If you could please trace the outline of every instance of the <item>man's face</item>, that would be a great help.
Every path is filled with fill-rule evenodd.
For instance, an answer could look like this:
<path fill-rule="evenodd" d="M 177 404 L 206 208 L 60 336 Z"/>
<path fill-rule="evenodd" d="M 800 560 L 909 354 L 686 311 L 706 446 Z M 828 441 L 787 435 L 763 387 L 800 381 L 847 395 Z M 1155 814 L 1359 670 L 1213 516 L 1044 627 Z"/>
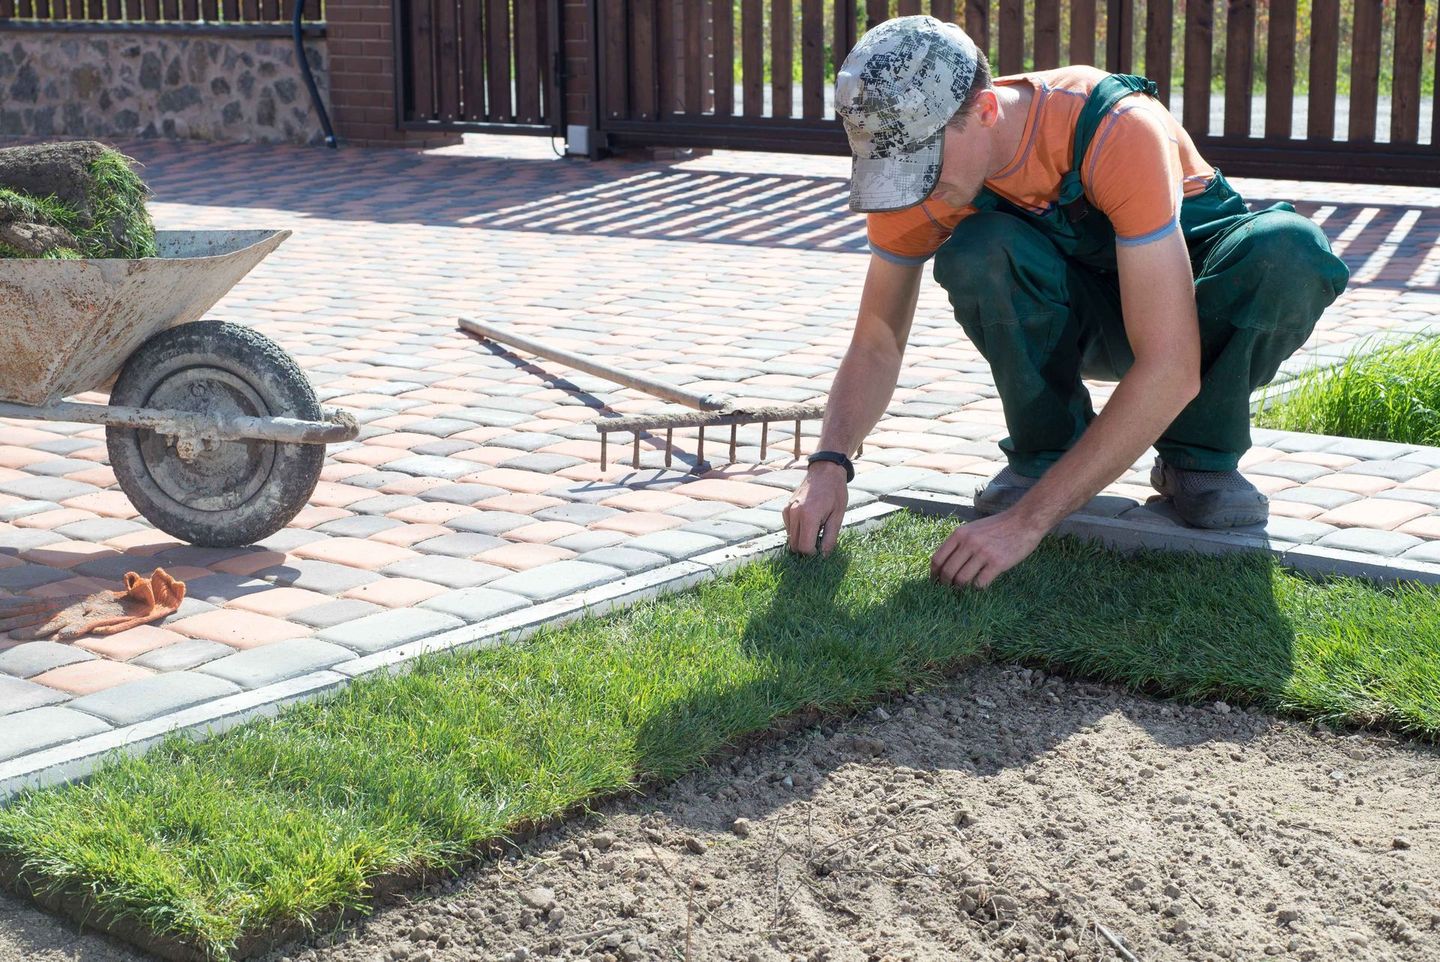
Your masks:
<path fill-rule="evenodd" d="M 944 136 L 943 159 L 940 174 L 931 196 L 954 207 L 964 206 L 972 202 L 978 194 L 988 173 L 988 130 L 971 117 L 963 131 L 953 127 L 946 127 Z"/>

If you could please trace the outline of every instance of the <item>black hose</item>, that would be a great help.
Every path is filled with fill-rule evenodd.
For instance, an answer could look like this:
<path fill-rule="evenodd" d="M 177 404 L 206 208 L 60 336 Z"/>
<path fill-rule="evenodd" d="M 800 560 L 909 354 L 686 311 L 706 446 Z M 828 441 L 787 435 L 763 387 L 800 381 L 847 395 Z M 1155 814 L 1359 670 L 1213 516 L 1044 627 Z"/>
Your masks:
<path fill-rule="evenodd" d="M 303 43 L 302 21 L 306 4 L 304 0 L 294 0 L 293 34 L 298 62 L 311 98 L 312 103 L 319 117 L 326 136 L 326 144 L 333 149 L 339 147 L 327 112 L 322 102 L 311 70 Z"/>

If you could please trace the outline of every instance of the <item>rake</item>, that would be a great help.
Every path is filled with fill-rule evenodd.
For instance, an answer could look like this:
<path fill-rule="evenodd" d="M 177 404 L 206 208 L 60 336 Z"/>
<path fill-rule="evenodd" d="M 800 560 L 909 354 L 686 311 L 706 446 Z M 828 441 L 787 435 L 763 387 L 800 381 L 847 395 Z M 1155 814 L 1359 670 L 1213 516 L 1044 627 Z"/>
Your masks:
<path fill-rule="evenodd" d="M 460 328 L 472 334 L 555 361 L 604 379 L 688 407 L 691 411 L 598 418 L 594 423 L 601 439 L 601 470 L 608 468 L 608 435 L 618 432 L 633 433 L 632 466 L 639 468 L 641 434 L 665 430 L 665 467 L 670 467 L 673 459 L 674 431 L 678 428 L 698 428 L 699 433 L 694 473 L 708 468 L 704 455 L 706 428 L 729 426 L 729 463 L 735 463 L 738 427 L 757 423 L 761 426 L 760 459 L 764 462 L 769 445 L 769 427 L 771 423 L 793 423 L 793 457 L 798 460 L 801 453 L 802 425 L 804 421 L 824 418 L 825 404 L 818 402 L 784 405 L 737 408 L 732 398 L 722 394 L 700 394 L 659 379 L 618 368 L 472 318 L 460 318 Z"/>

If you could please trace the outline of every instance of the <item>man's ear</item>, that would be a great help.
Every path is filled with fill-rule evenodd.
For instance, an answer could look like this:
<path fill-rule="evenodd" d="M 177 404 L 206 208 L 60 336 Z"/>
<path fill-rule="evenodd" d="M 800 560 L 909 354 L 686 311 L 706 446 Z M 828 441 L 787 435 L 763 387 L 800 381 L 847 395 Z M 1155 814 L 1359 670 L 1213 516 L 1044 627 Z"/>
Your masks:
<path fill-rule="evenodd" d="M 982 127 L 988 128 L 993 127 L 1000 117 L 1000 111 L 998 97 L 994 88 L 989 88 L 978 93 L 971 115 Z"/>

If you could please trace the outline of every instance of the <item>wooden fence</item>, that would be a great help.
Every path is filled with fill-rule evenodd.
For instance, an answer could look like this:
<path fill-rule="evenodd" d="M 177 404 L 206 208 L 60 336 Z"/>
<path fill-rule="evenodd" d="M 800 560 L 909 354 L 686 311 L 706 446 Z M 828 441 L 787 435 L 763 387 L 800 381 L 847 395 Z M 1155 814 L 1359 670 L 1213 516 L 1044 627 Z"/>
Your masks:
<path fill-rule="evenodd" d="M 996 76 L 1090 62 L 1115 72 L 1143 72 L 1159 83 L 1162 98 L 1179 115 L 1207 158 L 1234 174 L 1440 186 L 1440 99 L 1422 93 L 1440 70 L 1436 17 L 1422 0 L 1310 0 L 1308 22 L 1300 22 L 1298 0 L 734 0 L 595 0 L 600 128 L 614 144 L 708 146 L 846 154 L 846 140 L 829 103 L 836 67 L 864 30 L 892 16 L 925 13 L 960 23 L 990 56 Z M 1390 96 L 1381 97 L 1382 73 Z"/>

